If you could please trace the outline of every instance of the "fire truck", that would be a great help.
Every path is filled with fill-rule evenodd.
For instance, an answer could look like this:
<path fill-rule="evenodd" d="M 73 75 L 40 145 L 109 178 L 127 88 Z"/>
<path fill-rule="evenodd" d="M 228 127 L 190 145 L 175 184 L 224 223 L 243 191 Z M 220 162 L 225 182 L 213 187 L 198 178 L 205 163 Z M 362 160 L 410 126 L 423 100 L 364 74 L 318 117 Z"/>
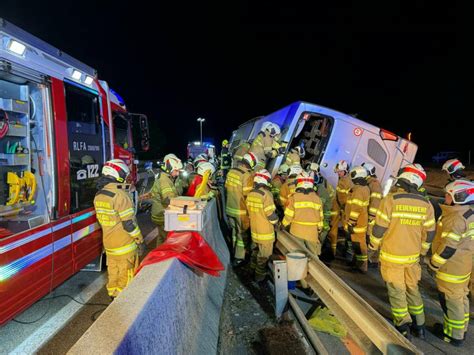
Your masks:
<path fill-rule="evenodd" d="M 130 165 L 134 180 L 137 176 L 135 153 L 147 149 L 149 144 L 147 116 L 128 112 L 122 99 L 105 82 L 98 79 L 97 71 L 8 22 L 0 18 L 0 326 L 59 285 L 102 253 L 101 231 L 96 219 L 93 203 L 97 180 L 104 162 L 112 158 L 121 158 Z"/>

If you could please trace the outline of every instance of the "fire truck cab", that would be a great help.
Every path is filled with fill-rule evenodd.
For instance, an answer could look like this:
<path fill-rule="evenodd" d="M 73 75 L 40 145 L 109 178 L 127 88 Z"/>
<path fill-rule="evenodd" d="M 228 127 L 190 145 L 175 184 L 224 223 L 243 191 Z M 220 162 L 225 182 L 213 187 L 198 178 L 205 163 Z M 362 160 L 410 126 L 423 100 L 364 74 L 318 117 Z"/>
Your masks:
<path fill-rule="evenodd" d="M 96 219 L 93 204 L 97 180 L 104 162 L 112 158 L 122 158 L 131 166 L 136 178 L 134 155 L 138 149 L 147 149 L 149 140 L 146 116 L 129 114 L 122 99 L 108 87 L 106 82 L 98 80 L 96 70 L 0 18 L 0 305 L 0 326 L 57 286 L 102 253 L 101 231 Z M 134 140 L 134 130 L 141 132 L 140 138 Z"/>

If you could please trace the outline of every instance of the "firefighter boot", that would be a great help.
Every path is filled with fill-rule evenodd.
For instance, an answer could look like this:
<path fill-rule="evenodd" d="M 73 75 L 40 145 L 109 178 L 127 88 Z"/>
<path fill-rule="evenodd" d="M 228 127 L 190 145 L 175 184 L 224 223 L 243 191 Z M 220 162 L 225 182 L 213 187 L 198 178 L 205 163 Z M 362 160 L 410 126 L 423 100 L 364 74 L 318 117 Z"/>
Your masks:
<path fill-rule="evenodd" d="M 434 334 L 445 342 L 450 344 L 456 347 L 460 347 L 464 344 L 464 339 L 455 339 L 451 337 L 446 335 L 444 332 L 444 328 L 443 324 L 439 323 L 435 323 L 433 327 L 433 334 Z"/>
<path fill-rule="evenodd" d="M 400 326 L 396 326 L 396 328 L 403 336 L 409 340 L 413 339 L 412 338 L 412 336 L 410 332 L 410 328 L 411 324 L 407 323 Z"/>
<path fill-rule="evenodd" d="M 424 340 L 426 339 L 425 330 L 425 326 L 423 325 L 417 325 L 415 320 L 411 327 L 411 334 L 416 337 L 421 339 Z"/>

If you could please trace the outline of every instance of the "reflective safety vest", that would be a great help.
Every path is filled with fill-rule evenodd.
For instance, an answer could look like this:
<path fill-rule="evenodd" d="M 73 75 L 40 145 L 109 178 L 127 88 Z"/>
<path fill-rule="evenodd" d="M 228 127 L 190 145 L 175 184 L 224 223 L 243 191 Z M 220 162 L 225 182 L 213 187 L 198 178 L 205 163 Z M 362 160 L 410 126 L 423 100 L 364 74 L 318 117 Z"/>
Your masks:
<path fill-rule="evenodd" d="M 370 194 L 369 215 L 369 220 L 374 220 L 376 216 L 382 197 L 383 190 L 380 181 L 375 177 L 369 177 L 368 181 L 368 185 L 370 190 Z"/>
<path fill-rule="evenodd" d="M 353 185 L 352 181 L 348 174 L 344 176 L 339 178 L 338 183 L 336 187 L 336 200 L 340 208 L 342 209 L 344 208 L 350 192 Z"/>
<path fill-rule="evenodd" d="M 297 177 L 289 177 L 283 184 L 280 189 L 279 199 L 280 199 L 281 206 L 285 207 L 290 196 L 295 193 L 297 183 L 296 178 Z"/>
<path fill-rule="evenodd" d="M 436 274 L 437 279 L 448 283 L 457 284 L 462 284 L 469 281 L 472 267 L 472 257 L 474 250 L 474 206 L 464 205 L 457 205 L 451 206 L 441 205 L 442 215 L 438 223 L 437 234 L 433 243 L 433 254 L 430 262 L 435 268 L 439 268 Z"/>
<path fill-rule="evenodd" d="M 378 249 L 381 245 L 380 261 L 385 262 L 399 264 L 410 264 L 418 262 L 420 254 L 425 254 L 428 250 L 435 233 L 435 223 L 433 207 L 429 202 L 417 193 L 409 193 L 398 187 L 395 193 L 390 193 L 384 198 L 383 198 L 379 207 L 370 239 L 370 249 Z"/>
<path fill-rule="evenodd" d="M 358 185 L 354 185 L 351 190 L 347 199 L 345 207 L 345 225 L 352 225 L 354 233 L 366 233 L 368 224 L 368 212 L 370 195 L 370 191 L 368 186 Z"/>
<path fill-rule="evenodd" d="M 290 233 L 299 238 L 314 242 L 318 242 L 319 240 L 318 236 L 323 227 L 323 208 L 321 200 L 317 194 L 311 189 L 297 189 L 295 193 L 288 198 L 287 206 L 286 206 L 282 223 L 285 227 L 290 225 Z"/>
<path fill-rule="evenodd" d="M 252 240 L 257 243 L 272 242 L 275 240 L 275 235 L 274 226 L 278 221 L 278 217 L 275 212 L 276 208 L 274 204 L 273 197 L 268 187 L 264 187 L 263 185 L 259 185 L 258 188 L 252 190 L 247 197 L 246 204 L 250 220 L 250 227 Z"/>
<path fill-rule="evenodd" d="M 151 218 L 153 222 L 159 225 L 164 225 L 164 211 L 168 206 L 170 202 L 171 198 L 177 197 L 178 195 L 176 188 L 171 178 L 171 176 L 164 172 L 161 172 L 159 178 L 155 180 L 154 184 L 151 190 L 152 204 L 151 214 Z"/>
<path fill-rule="evenodd" d="M 134 206 L 128 191 L 129 185 L 116 183 L 109 183 L 96 193 L 94 200 L 94 205 L 98 222 L 102 228 L 103 240 L 103 244 L 107 255 L 116 257 L 121 256 L 127 256 L 136 250 L 137 246 L 136 242 L 140 243 L 143 241 L 143 237 L 136 221 L 135 216 Z"/>
<path fill-rule="evenodd" d="M 250 169 L 247 169 L 244 165 L 240 164 L 239 167 L 230 169 L 226 179 L 225 186 L 227 198 L 226 203 L 226 215 L 239 219 L 248 219 L 247 208 L 246 210 L 245 199 L 252 189 L 253 183 L 253 175 Z"/>

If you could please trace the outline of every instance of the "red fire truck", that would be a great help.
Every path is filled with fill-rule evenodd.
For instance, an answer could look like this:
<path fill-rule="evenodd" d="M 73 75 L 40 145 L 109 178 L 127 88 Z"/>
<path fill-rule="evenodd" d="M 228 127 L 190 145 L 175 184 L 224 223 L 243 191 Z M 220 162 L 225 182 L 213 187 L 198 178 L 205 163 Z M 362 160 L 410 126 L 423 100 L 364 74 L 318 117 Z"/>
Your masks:
<path fill-rule="evenodd" d="M 121 97 L 109 88 L 106 82 L 98 80 L 95 70 L 8 22 L 0 18 L 0 326 L 63 282 L 102 253 L 101 232 L 96 220 L 93 204 L 96 183 L 103 163 L 110 158 L 121 158 L 130 164 L 136 180 L 136 167 L 134 157 L 136 150 L 147 150 L 149 141 L 147 118 L 143 115 L 129 114 Z M 133 137 L 139 137 L 134 143 Z"/>

